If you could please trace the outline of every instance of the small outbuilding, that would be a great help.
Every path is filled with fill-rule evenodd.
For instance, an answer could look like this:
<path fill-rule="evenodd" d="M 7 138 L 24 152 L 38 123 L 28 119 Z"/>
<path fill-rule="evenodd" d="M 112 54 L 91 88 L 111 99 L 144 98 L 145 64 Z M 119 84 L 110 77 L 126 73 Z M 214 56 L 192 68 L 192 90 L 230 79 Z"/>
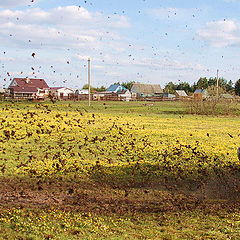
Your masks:
<path fill-rule="evenodd" d="M 50 88 L 49 89 L 49 93 L 56 98 L 60 100 L 70 100 L 74 99 L 75 95 L 75 91 L 73 89 L 64 87 L 52 87 Z"/>
<path fill-rule="evenodd" d="M 183 90 L 176 90 L 176 97 L 180 98 L 184 98 L 188 97 L 187 93 Z"/>
<path fill-rule="evenodd" d="M 196 89 L 193 95 L 194 99 L 197 100 L 202 100 L 207 98 L 208 97 L 208 93 L 206 89 Z"/>

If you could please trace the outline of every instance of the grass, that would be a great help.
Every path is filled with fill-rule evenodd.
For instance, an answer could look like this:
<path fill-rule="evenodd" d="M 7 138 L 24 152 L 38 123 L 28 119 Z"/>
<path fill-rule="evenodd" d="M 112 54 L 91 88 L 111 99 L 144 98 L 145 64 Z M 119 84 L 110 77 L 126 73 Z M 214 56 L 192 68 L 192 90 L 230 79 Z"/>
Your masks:
<path fill-rule="evenodd" d="M 201 211 L 186 211 L 180 212 L 145 215 L 141 214 L 133 216 L 129 215 L 122 216 L 114 215 L 105 216 L 93 215 L 90 213 L 83 213 L 65 212 L 53 209 L 45 211 L 32 209 L 15 209 L 7 210 L 5 209 L 1 211 L 0 220 L 0 234 L 3 239 L 120 239 L 187 239 L 239 239 L 240 235 L 240 215 L 235 213 L 228 213 L 220 210 L 217 215 Z"/>
<path fill-rule="evenodd" d="M 238 203 L 239 191 L 239 163 L 236 152 L 239 143 L 240 129 L 239 119 L 236 115 L 218 116 L 191 115 L 186 113 L 185 105 L 180 102 L 147 103 L 143 102 L 94 102 L 89 109 L 86 102 L 59 102 L 55 104 L 48 102 L 38 104 L 26 102 L 0 102 L 0 175 L 1 179 L 0 192 L 0 239 L 240 239 L 240 215 Z"/>

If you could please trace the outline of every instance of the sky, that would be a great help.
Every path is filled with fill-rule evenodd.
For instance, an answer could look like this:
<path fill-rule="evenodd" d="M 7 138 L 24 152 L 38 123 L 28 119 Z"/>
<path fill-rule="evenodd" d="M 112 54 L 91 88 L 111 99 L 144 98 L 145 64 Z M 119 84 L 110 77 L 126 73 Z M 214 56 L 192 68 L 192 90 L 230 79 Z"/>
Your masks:
<path fill-rule="evenodd" d="M 171 81 L 176 83 L 186 81 L 192 84 L 202 77 L 215 77 L 218 69 L 221 77 L 234 82 L 240 78 L 240 66 L 238 61 L 240 56 L 240 21 L 239 16 L 240 0 L 204 0 L 198 1 L 184 0 L 62 0 L 0 0 L 0 87 L 7 87 L 14 77 L 44 78 L 50 86 L 63 86 L 75 88 L 81 88 L 87 81 L 87 59 L 91 58 L 91 77 L 92 85 L 96 87 L 108 86 L 112 83 L 132 81 L 164 85 Z"/>

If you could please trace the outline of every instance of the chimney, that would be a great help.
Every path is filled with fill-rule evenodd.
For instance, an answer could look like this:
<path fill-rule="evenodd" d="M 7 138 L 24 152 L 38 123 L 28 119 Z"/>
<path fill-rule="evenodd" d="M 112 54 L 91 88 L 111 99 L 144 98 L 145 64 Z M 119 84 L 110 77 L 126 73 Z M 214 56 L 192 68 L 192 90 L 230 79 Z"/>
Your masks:
<path fill-rule="evenodd" d="M 27 85 L 30 81 L 30 80 L 27 76 L 26 81 Z"/>

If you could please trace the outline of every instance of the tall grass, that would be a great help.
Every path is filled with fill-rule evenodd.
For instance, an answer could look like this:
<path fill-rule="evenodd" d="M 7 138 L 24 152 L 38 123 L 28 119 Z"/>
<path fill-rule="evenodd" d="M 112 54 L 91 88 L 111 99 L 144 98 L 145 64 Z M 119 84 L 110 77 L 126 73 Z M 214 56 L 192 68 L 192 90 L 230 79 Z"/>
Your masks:
<path fill-rule="evenodd" d="M 193 100 L 189 100 L 185 102 L 186 112 L 190 114 L 207 115 L 227 115 L 240 116 L 240 102 L 236 100 L 231 100 L 213 99 L 209 99 L 200 101 Z"/>

